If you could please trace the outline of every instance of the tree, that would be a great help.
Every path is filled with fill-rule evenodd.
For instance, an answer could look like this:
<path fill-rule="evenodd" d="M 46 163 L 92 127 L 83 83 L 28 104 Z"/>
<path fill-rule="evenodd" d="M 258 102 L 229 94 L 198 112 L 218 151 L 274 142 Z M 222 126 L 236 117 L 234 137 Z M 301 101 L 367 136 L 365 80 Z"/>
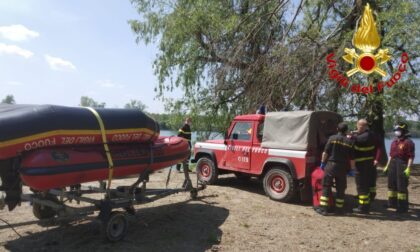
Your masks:
<path fill-rule="evenodd" d="M 131 28 L 137 35 L 137 42 L 142 41 L 146 43 L 159 39 L 159 53 L 154 63 L 155 72 L 159 79 L 157 90 L 159 97 L 175 88 L 181 88 L 184 92 L 184 97 L 178 101 L 172 101 L 169 105 L 177 106 L 181 110 L 204 116 L 226 118 L 218 122 L 208 121 L 213 125 L 217 123 L 221 130 L 226 127 L 226 120 L 236 114 L 254 112 L 260 103 L 265 103 L 269 111 L 302 109 L 317 110 L 326 109 L 340 113 L 350 120 L 366 116 L 372 123 L 372 128 L 383 134 L 383 116 L 420 116 L 418 71 L 420 63 L 418 38 L 420 31 L 417 26 L 420 21 L 420 3 L 414 0 L 404 1 L 382 0 L 378 1 L 356 0 L 321 1 L 255 0 L 216 1 L 160 0 L 132 0 L 142 19 L 130 21 Z M 398 66 L 400 54 L 407 51 L 410 57 L 406 76 L 399 81 L 397 86 L 369 95 L 354 94 L 329 79 L 325 57 L 332 51 L 338 55 L 346 47 L 351 47 L 351 40 L 358 22 L 368 2 L 376 13 L 376 20 L 382 39 L 382 47 L 390 49 L 393 59 L 387 63 L 387 72 L 392 73 Z M 355 83 L 376 83 L 380 79 L 356 75 L 350 78 Z M 342 68 L 348 67 L 340 56 L 337 61 Z"/>
<path fill-rule="evenodd" d="M 98 102 L 91 98 L 87 96 L 82 96 L 80 100 L 80 106 L 84 107 L 101 108 L 105 108 L 106 104 L 107 103 L 101 102 L 103 103 Z"/>
<path fill-rule="evenodd" d="M 4 104 L 16 104 L 15 100 L 13 95 L 7 95 L 2 101 L 1 103 Z"/>
<path fill-rule="evenodd" d="M 129 103 L 128 103 L 123 107 L 130 109 L 138 109 L 144 112 L 146 111 L 147 107 L 146 105 L 141 102 L 142 101 L 132 99 Z"/>

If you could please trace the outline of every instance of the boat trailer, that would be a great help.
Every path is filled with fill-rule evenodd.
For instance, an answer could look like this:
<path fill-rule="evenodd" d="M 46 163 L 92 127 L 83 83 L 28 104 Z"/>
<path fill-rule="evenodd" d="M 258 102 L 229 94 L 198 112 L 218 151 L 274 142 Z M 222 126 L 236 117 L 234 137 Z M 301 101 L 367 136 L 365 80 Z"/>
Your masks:
<path fill-rule="evenodd" d="M 189 176 L 188 171 L 184 171 L 185 179 L 182 188 L 168 188 L 172 167 L 169 169 L 166 181 L 166 188 L 162 189 L 147 189 L 146 187 L 151 171 L 147 170 L 140 174 L 136 182 L 129 186 L 119 186 L 107 189 L 105 182 L 100 182 L 99 187 L 78 185 L 71 186 L 69 190 L 65 188 L 61 189 L 53 189 L 41 192 L 33 191 L 33 193 L 21 194 L 21 200 L 32 203 L 33 212 L 34 216 L 40 220 L 56 218 L 57 220 L 69 218 L 73 220 L 91 215 L 99 211 L 97 218 L 101 221 L 103 233 L 108 240 L 112 242 L 118 241 L 124 238 L 127 232 L 128 224 L 127 214 L 134 215 L 136 211 L 134 206 L 149 203 L 166 197 L 175 194 L 183 192 L 189 192 L 192 200 L 196 199 L 199 191 L 204 190 L 206 186 L 197 179 L 195 188 Z M 87 206 L 77 207 L 66 205 L 66 202 L 73 202 L 74 200 L 78 205 L 82 202 Z M 87 196 L 93 194 L 104 193 L 103 199 L 98 199 Z"/>

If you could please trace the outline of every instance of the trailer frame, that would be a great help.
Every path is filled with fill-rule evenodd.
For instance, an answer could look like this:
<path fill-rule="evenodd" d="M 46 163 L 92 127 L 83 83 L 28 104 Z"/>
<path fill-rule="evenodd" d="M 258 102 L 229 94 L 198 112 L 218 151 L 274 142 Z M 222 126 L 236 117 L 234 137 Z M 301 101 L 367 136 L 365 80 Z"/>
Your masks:
<path fill-rule="evenodd" d="M 168 188 L 172 166 L 168 173 L 166 183 L 166 188 L 158 189 L 148 189 L 146 186 L 149 181 L 149 175 L 153 172 L 148 170 L 141 173 L 135 183 L 129 186 L 118 186 L 115 188 L 106 188 L 106 184 L 102 182 L 99 187 L 91 186 L 81 186 L 74 187 L 69 190 L 65 188 L 61 189 L 51 189 L 46 191 L 21 194 L 21 200 L 32 203 L 34 216 L 41 220 L 53 218 L 62 219 L 70 218 L 76 219 L 85 217 L 99 211 L 97 218 L 101 221 L 103 233 L 108 240 L 112 242 L 116 242 L 124 238 L 127 232 L 128 224 L 127 214 L 133 215 L 137 212 L 133 206 L 145 204 L 164 198 L 171 195 L 183 192 L 189 192 L 191 199 L 195 200 L 198 196 L 198 192 L 206 188 L 206 184 L 200 182 L 196 177 L 196 186 L 194 187 L 189 176 L 188 171 L 184 171 L 184 175 L 185 179 L 182 188 Z M 89 204 L 88 206 L 76 207 L 66 205 L 67 201 L 71 202 L 76 201 L 77 205 L 82 202 Z M 89 194 L 97 194 L 100 193 L 104 194 L 103 198 L 99 199 L 88 197 Z"/>

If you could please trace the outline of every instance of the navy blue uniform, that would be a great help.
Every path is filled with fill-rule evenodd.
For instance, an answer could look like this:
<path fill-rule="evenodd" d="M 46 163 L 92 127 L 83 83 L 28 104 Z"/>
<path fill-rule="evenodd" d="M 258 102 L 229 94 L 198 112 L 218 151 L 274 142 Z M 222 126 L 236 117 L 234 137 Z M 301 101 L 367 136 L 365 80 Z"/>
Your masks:
<path fill-rule="evenodd" d="M 336 208 L 342 208 L 344 204 L 344 197 L 346 186 L 347 188 L 346 175 L 350 167 L 350 160 L 353 159 L 353 155 L 352 142 L 344 134 L 340 133 L 330 137 L 325 147 L 324 151 L 328 156 L 327 164 L 324 170 L 323 185 L 323 193 L 321 199 L 320 205 L 324 207 L 328 207 L 328 200 L 330 191 L 335 179 L 336 189 Z"/>

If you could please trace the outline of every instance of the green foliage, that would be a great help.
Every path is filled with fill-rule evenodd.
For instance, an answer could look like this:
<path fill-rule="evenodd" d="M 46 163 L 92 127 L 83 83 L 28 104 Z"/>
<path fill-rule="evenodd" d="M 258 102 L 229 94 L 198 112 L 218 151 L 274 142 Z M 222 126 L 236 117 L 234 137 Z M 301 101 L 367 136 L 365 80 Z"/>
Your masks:
<path fill-rule="evenodd" d="M 176 125 L 174 125 L 170 122 L 174 119 L 170 119 L 175 116 L 174 115 L 166 114 L 160 114 L 152 113 L 148 113 L 148 115 L 160 124 L 160 129 L 163 130 L 170 130 L 174 131 L 178 129 L 181 122 L 180 122 Z"/>
<path fill-rule="evenodd" d="M 80 102 L 79 106 L 85 107 L 100 108 L 105 108 L 106 104 L 107 103 L 101 102 L 103 103 L 98 102 L 91 98 L 87 96 L 82 96 Z"/>
<path fill-rule="evenodd" d="M 137 42 L 159 41 L 159 52 L 153 66 L 160 82 L 156 89 L 158 96 L 164 99 L 164 94 L 178 88 L 183 90 L 184 96 L 180 101 L 166 100 L 168 111 L 177 115 L 173 119 L 179 123 L 184 115 L 190 114 L 199 128 L 224 132 L 233 115 L 254 112 L 261 103 L 266 104 L 269 111 L 305 109 L 337 111 L 352 120 L 366 116 L 378 132 L 383 131 L 384 114 L 394 120 L 398 117 L 419 116 L 420 83 L 418 82 L 419 60 L 419 43 L 420 3 L 414 0 L 400 1 L 381 0 L 377 1 L 356 1 L 339 0 L 335 1 L 239 0 L 232 1 L 178 0 L 131 0 L 141 18 L 129 21 L 132 29 L 137 35 Z M 381 47 L 390 49 L 393 59 L 385 68 L 391 75 L 398 66 L 400 55 L 404 51 L 410 55 L 410 62 L 406 75 L 394 87 L 385 89 L 385 93 L 369 95 L 355 95 L 328 79 L 325 56 L 335 51 L 340 71 L 344 71 L 351 67 L 340 58 L 345 47 L 352 47 L 351 40 L 358 20 L 367 2 L 375 10 L 379 34 L 383 37 Z M 354 83 L 378 82 L 380 78 L 357 75 L 351 78 Z"/>
<path fill-rule="evenodd" d="M 138 109 L 144 112 L 145 110 L 146 112 L 147 106 L 140 101 L 138 100 L 129 100 L 131 101 L 124 106 L 124 107 L 130 109 Z"/>
<path fill-rule="evenodd" d="M 13 95 L 8 95 L 0 102 L 3 104 L 16 104 L 16 102 Z"/>

